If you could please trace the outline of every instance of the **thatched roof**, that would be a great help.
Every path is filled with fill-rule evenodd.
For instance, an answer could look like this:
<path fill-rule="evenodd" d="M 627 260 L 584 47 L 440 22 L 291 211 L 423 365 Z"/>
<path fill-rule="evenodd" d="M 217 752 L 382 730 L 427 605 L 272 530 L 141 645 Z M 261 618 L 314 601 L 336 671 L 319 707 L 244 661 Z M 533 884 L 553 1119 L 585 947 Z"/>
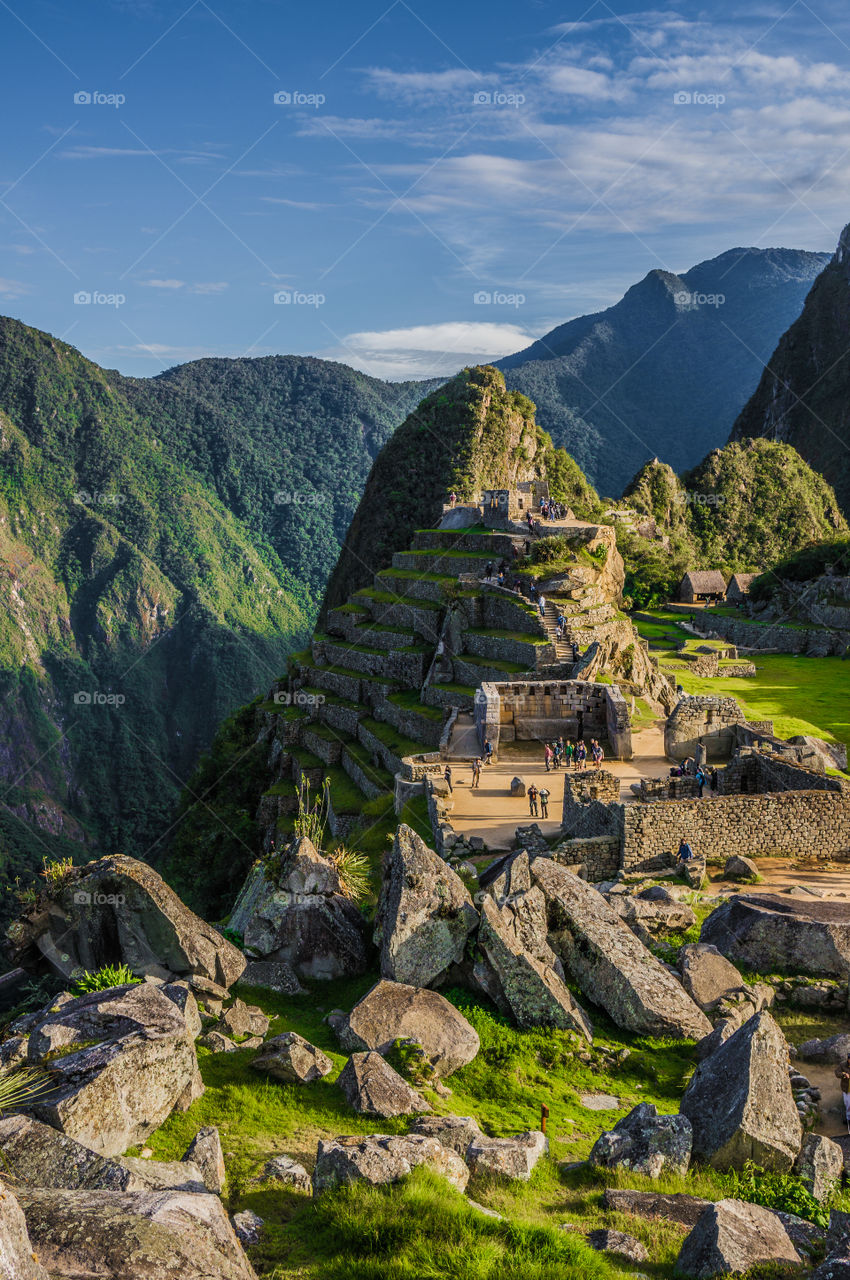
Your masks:
<path fill-rule="evenodd" d="M 689 591 L 693 594 L 715 594 L 726 595 L 726 583 L 722 573 L 718 570 L 708 570 L 706 571 L 687 571 L 683 577 L 680 587 L 681 592 Z"/>
<path fill-rule="evenodd" d="M 756 573 L 735 573 L 730 580 L 727 591 L 728 595 L 736 597 L 742 597 L 748 594 L 752 583 L 759 575 Z"/>

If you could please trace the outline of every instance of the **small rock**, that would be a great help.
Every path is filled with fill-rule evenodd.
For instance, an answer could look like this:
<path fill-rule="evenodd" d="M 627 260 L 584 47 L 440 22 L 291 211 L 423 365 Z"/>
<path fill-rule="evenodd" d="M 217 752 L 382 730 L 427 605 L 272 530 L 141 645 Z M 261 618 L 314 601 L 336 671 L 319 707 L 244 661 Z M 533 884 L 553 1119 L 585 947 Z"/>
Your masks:
<path fill-rule="evenodd" d="M 430 1111 L 430 1104 L 417 1092 L 375 1051 L 352 1054 L 336 1081 L 350 1106 L 359 1113 L 378 1116 L 384 1118 Z"/>
<path fill-rule="evenodd" d="M 738 855 L 733 855 L 727 859 L 724 869 L 724 878 L 742 882 L 753 881 L 758 877 L 758 869 L 755 863 L 751 859 Z"/>
<path fill-rule="evenodd" d="M 410 1132 L 435 1138 L 443 1147 L 455 1151 L 461 1158 L 465 1158 L 470 1142 L 484 1136 L 475 1118 L 467 1116 L 446 1115 L 448 1116 L 426 1116 L 418 1118 L 413 1125 Z"/>
<path fill-rule="evenodd" d="M 590 1232 L 587 1236 L 588 1243 L 596 1251 L 614 1254 L 636 1263 L 641 1263 L 649 1260 L 649 1253 L 644 1244 L 632 1236 L 618 1231 L 606 1229 L 598 1229 Z"/>
<path fill-rule="evenodd" d="M 592 1111 L 611 1110 L 618 1110 L 620 1106 L 620 1099 L 610 1094 L 601 1093 L 583 1094 L 578 1096 L 582 1106 Z"/>
<path fill-rule="evenodd" d="M 205 1185 L 209 1191 L 215 1194 L 221 1194 L 225 1185 L 226 1173 L 223 1153 L 218 1129 L 212 1125 L 199 1130 L 185 1151 L 181 1159 L 195 1164 L 199 1169 Z"/>
<path fill-rule="evenodd" d="M 295 1032 L 285 1032 L 265 1042 L 262 1053 L 253 1061 L 252 1067 L 287 1083 L 310 1083 L 327 1075 L 333 1070 L 333 1063 L 329 1057 Z"/>
<path fill-rule="evenodd" d="M 802 1147 L 794 1166 L 794 1171 L 812 1195 L 821 1202 L 828 1200 L 841 1176 L 844 1166 L 843 1150 L 838 1144 L 827 1137 L 810 1133 L 804 1139 Z"/>
<path fill-rule="evenodd" d="M 476 1137 L 469 1145 L 466 1155 L 466 1161 L 473 1177 L 492 1176 L 502 1179 L 528 1181 L 534 1168 L 542 1156 L 548 1152 L 548 1140 L 541 1131 L 528 1131 L 514 1136 L 498 1139 L 484 1136 Z"/>
<path fill-rule="evenodd" d="M 262 1172 L 262 1179 L 275 1181 L 307 1193 L 311 1192 L 311 1181 L 310 1176 L 302 1165 L 286 1155 L 282 1154 L 272 1158 L 265 1165 Z"/>
<path fill-rule="evenodd" d="M 244 1210 L 232 1216 L 232 1221 L 235 1233 L 241 1244 L 246 1248 L 254 1245 L 259 1242 L 264 1224 L 264 1220 L 251 1210 Z"/>
<path fill-rule="evenodd" d="M 199 1038 L 198 1044 L 214 1053 L 232 1052 L 239 1048 L 233 1041 L 226 1036 L 215 1030 L 211 1030 Z"/>

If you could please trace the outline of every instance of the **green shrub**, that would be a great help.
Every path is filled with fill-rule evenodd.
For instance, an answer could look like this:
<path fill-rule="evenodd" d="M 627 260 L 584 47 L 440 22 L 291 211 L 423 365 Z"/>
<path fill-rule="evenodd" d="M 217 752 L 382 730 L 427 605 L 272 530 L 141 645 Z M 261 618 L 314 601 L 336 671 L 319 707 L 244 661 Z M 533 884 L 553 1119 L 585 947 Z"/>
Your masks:
<path fill-rule="evenodd" d="M 761 1205 L 770 1209 L 794 1214 L 824 1229 L 828 1228 L 830 1212 L 829 1204 L 818 1201 L 806 1188 L 799 1179 L 790 1174 L 782 1174 L 764 1171 L 751 1162 L 747 1162 L 742 1172 L 734 1171 L 729 1175 L 730 1196 Z"/>

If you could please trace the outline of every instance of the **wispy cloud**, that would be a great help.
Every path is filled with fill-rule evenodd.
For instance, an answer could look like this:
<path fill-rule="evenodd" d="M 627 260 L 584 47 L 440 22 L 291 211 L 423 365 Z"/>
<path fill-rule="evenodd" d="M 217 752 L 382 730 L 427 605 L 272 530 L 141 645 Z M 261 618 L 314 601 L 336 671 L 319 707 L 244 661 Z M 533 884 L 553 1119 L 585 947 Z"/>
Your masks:
<path fill-rule="evenodd" d="M 512 323 L 446 321 L 441 323 L 377 331 L 354 332 L 346 337 L 341 347 L 325 353 L 328 357 L 338 359 L 374 376 L 395 380 L 449 375 L 469 364 L 498 358 L 527 346 L 534 339 L 520 326 Z"/>

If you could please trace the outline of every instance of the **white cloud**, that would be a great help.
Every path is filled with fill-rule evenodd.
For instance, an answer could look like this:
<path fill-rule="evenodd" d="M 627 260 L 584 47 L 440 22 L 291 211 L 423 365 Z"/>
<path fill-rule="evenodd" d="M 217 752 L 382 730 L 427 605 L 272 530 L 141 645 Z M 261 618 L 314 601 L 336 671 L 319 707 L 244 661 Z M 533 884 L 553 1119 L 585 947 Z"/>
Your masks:
<path fill-rule="evenodd" d="M 632 86 L 623 78 L 609 75 L 583 67 L 571 66 L 562 66 L 552 70 L 548 79 L 549 86 L 559 94 L 597 101 L 622 100 L 630 91 Z"/>
<path fill-rule="evenodd" d="M 229 286 L 229 282 L 216 281 L 214 282 L 200 282 L 190 287 L 190 292 L 199 295 L 215 295 L 224 292 Z"/>
<path fill-rule="evenodd" d="M 0 277 L 0 296 L 11 299 L 20 297 L 30 293 L 31 289 L 29 285 L 23 282 L 11 278 Z"/>
<path fill-rule="evenodd" d="M 173 290 L 178 290 L 184 287 L 186 282 L 181 280 L 172 278 L 164 279 L 155 278 L 141 282 L 147 287 L 156 289 Z"/>
<path fill-rule="evenodd" d="M 323 354 L 328 358 L 338 359 L 373 376 L 395 380 L 450 375 L 467 365 L 498 358 L 526 347 L 534 339 L 521 326 L 512 323 L 448 321 L 441 323 L 378 331 L 355 332 L 347 336 L 341 348 Z"/>

